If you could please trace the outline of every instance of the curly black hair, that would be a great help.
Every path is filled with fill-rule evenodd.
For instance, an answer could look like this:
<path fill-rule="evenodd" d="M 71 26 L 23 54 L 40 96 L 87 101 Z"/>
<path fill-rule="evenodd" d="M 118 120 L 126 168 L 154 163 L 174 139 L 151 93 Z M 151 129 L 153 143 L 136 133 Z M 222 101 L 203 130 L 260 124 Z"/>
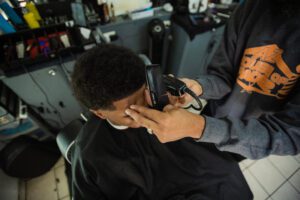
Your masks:
<path fill-rule="evenodd" d="M 99 109 L 114 110 L 113 102 L 117 101 L 129 96 L 139 89 L 145 82 L 145 66 L 142 60 L 132 51 L 126 48 L 110 44 L 103 44 L 88 51 L 81 55 L 76 62 L 74 70 L 72 74 L 72 86 L 76 97 L 87 108 L 96 110 Z"/>

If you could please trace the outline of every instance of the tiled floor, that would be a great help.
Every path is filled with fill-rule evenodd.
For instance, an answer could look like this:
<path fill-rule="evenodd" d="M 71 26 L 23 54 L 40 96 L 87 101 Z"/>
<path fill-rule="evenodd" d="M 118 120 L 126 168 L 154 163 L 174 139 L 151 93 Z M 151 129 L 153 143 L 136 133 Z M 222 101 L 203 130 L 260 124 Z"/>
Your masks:
<path fill-rule="evenodd" d="M 69 192 L 65 172 L 64 160 L 61 158 L 56 164 L 51 171 L 50 171 L 44 175 L 30 180 L 26 182 L 25 183 L 25 187 L 26 191 L 24 197 L 19 200 L 70 200 Z"/>
<path fill-rule="evenodd" d="M 296 156 L 273 156 L 257 161 L 245 160 L 239 164 L 251 189 L 254 195 L 254 200 L 300 200 L 300 155 Z M 25 191 L 26 200 L 70 200 L 66 177 L 64 173 L 64 160 L 60 159 L 53 169 L 45 175 L 31 180 L 25 183 L 26 193 Z"/>
<path fill-rule="evenodd" d="M 266 199 L 271 200 L 300 200 L 300 155 L 296 156 L 270 156 L 267 158 L 256 161 L 250 160 L 246 160 L 240 163 L 240 167 L 254 195 L 254 200 L 262 200 Z"/>
<path fill-rule="evenodd" d="M 3 200 L 18 200 L 18 194 L 19 188 L 18 184 L 19 180 L 16 178 L 11 177 L 5 174 L 5 173 L 0 167 L 0 199 Z"/>

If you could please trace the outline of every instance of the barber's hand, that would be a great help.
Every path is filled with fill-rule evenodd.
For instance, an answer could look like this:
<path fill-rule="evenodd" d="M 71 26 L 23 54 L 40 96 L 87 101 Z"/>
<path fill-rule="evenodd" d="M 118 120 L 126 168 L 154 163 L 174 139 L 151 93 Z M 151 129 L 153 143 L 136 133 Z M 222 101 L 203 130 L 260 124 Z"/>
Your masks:
<path fill-rule="evenodd" d="M 160 142 L 164 143 L 178 140 L 187 137 L 191 137 L 196 139 L 201 138 L 204 127 L 205 122 L 204 117 L 189 112 L 183 109 L 174 106 L 169 104 L 164 108 L 163 112 L 141 106 L 133 105 L 125 111 L 135 122 L 141 126 L 151 130 L 156 135 Z"/>
<path fill-rule="evenodd" d="M 183 81 L 190 90 L 191 90 L 198 96 L 202 95 L 203 91 L 202 90 L 202 86 L 195 80 L 190 79 L 186 78 L 180 78 L 179 80 Z M 175 105 L 177 107 L 183 107 L 193 101 L 193 97 L 192 97 L 188 94 L 186 93 L 180 97 L 179 98 Z"/>
<path fill-rule="evenodd" d="M 175 106 L 176 107 L 183 107 L 193 101 L 193 97 L 192 97 L 188 94 L 187 93 L 181 96 L 182 97 L 173 96 L 169 93 L 168 92 L 169 102 L 170 104 Z M 197 96 L 199 96 L 203 93 L 201 85 L 196 81 L 191 79 L 186 78 L 182 78 L 178 80 L 180 80 L 184 82 L 188 88 L 194 92 Z M 152 106 L 152 104 L 149 90 L 147 88 L 145 91 L 145 98 L 148 104 Z M 168 75 L 173 77 L 175 77 L 172 75 Z"/>
<path fill-rule="evenodd" d="M 181 105 L 180 101 L 180 97 L 174 96 L 172 96 L 168 91 L 167 93 L 169 101 L 169 104 L 174 105 L 174 106 Z M 150 95 L 150 92 L 148 88 L 146 88 L 145 91 L 144 95 L 147 103 L 148 105 L 153 106 L 152 103 Z"/>

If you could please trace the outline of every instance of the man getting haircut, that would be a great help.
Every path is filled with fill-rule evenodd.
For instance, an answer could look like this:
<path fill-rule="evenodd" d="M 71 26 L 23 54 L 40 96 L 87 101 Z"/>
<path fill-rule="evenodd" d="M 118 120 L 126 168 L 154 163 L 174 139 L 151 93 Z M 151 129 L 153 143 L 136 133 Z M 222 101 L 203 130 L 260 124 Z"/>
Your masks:
<path fill-rule="evenodd" d="M 75 140 L 75 148 L 72 161 L 72 169 L 73 183 L 72 187 L 74 200 L 82 199 L 86 200 L 105 199 L 132 200 L 147 199 L 159 200 L 164 199 L 174 200 L 209 199 L 252 199 L 252 194 L 236 162 L 226 153 L 218 151 L 213 145 L 197 143 L 191 139 L 187 138 L 165 144 L 160 143 L 156 136 L 148 133 L 145 128 L 141 128 L 129 117 L 125 114 L 125 110 L 132 104 L 147 106 L 145 98 L 145 65 L 135 53 L 123 47 L 108 44 L 99 46 L 86 52 L 77 60 L 72 77 L 74 92 L 79 101 L 91 111 L 93 115 L 84 126 Z"/>

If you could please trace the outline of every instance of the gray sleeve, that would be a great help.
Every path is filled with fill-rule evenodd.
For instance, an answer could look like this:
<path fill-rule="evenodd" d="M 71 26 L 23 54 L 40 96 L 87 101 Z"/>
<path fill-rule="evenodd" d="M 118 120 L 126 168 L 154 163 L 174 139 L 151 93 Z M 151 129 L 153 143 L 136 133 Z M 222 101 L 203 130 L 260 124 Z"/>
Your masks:
<path fill-rule="evenodd" d="M 199 76 L 197 80 L 202 87 L 203 93 L 201 96 L 201 98 L 209 100 L 210 99 L 220 99 L 227 94 L 231 92 L 232 88 L 235 83 L 236 75 L 239 69 L 239 64 L 235 63 L 234 62 L 236 55 L 236 50 L 239 31 L 241 23 L 238 16 L 239 16 L 243 13 L 244 5 L 240 5 L 231 16 L 225 28 L 222 39 L 221 43 L 213 57 L 207 68 L 207 74 Z"/>
<path fill-rule="evenodd" d="M 216 147 L 222 151 L 234 152 L 252 159 L 259 159 L 267 156 L 271 154 L 284 155 L 294 155 L 300 153 L 300 94 L 298 89 L 293 99 L 287 103 L 282 111 L 272 114 L 265 114 L 257 119 L 241 120 L 240 119 L 227 117 L 227 118 L 218 119 L 205 116 L 206 124 L 202 137 L 197 141 L 202 142 L 206 142 L 215 143 Z"/>
<path fill-rule="evenodd" d="M 231 90 L 231 86 L 230 86 L 225 82 L 217 76 L 213 75 L 203 75 L 199 77 L 198 77 L 197 81 L 199 82 L 202 88 L 203 93 L 201 96 L 201 98 L 209 100 L 210 99 L 220 99 L 230 92 Z"/>
<path fill-rule="evenodd" d="M 226 37 L 226 32 L 225 32 L 221 43 L 212 60 L 207 69 L 207 75 L 201 75 L 196 79 L 200 84 L 202 88 L 203 93 L 201 96 L 201 98 L 209 100 L 210 99 L 220 99 L 227 94 L 231 92 L 233 83 L 234 85 L 234 72 L 233 74 L 234 69 L 231 57 L 233 57 L 234 45 L 229 45 L 226 43 L 233 43 L 230 38 Z M 227 27 L 225 31 L 229 28 Z"/>

